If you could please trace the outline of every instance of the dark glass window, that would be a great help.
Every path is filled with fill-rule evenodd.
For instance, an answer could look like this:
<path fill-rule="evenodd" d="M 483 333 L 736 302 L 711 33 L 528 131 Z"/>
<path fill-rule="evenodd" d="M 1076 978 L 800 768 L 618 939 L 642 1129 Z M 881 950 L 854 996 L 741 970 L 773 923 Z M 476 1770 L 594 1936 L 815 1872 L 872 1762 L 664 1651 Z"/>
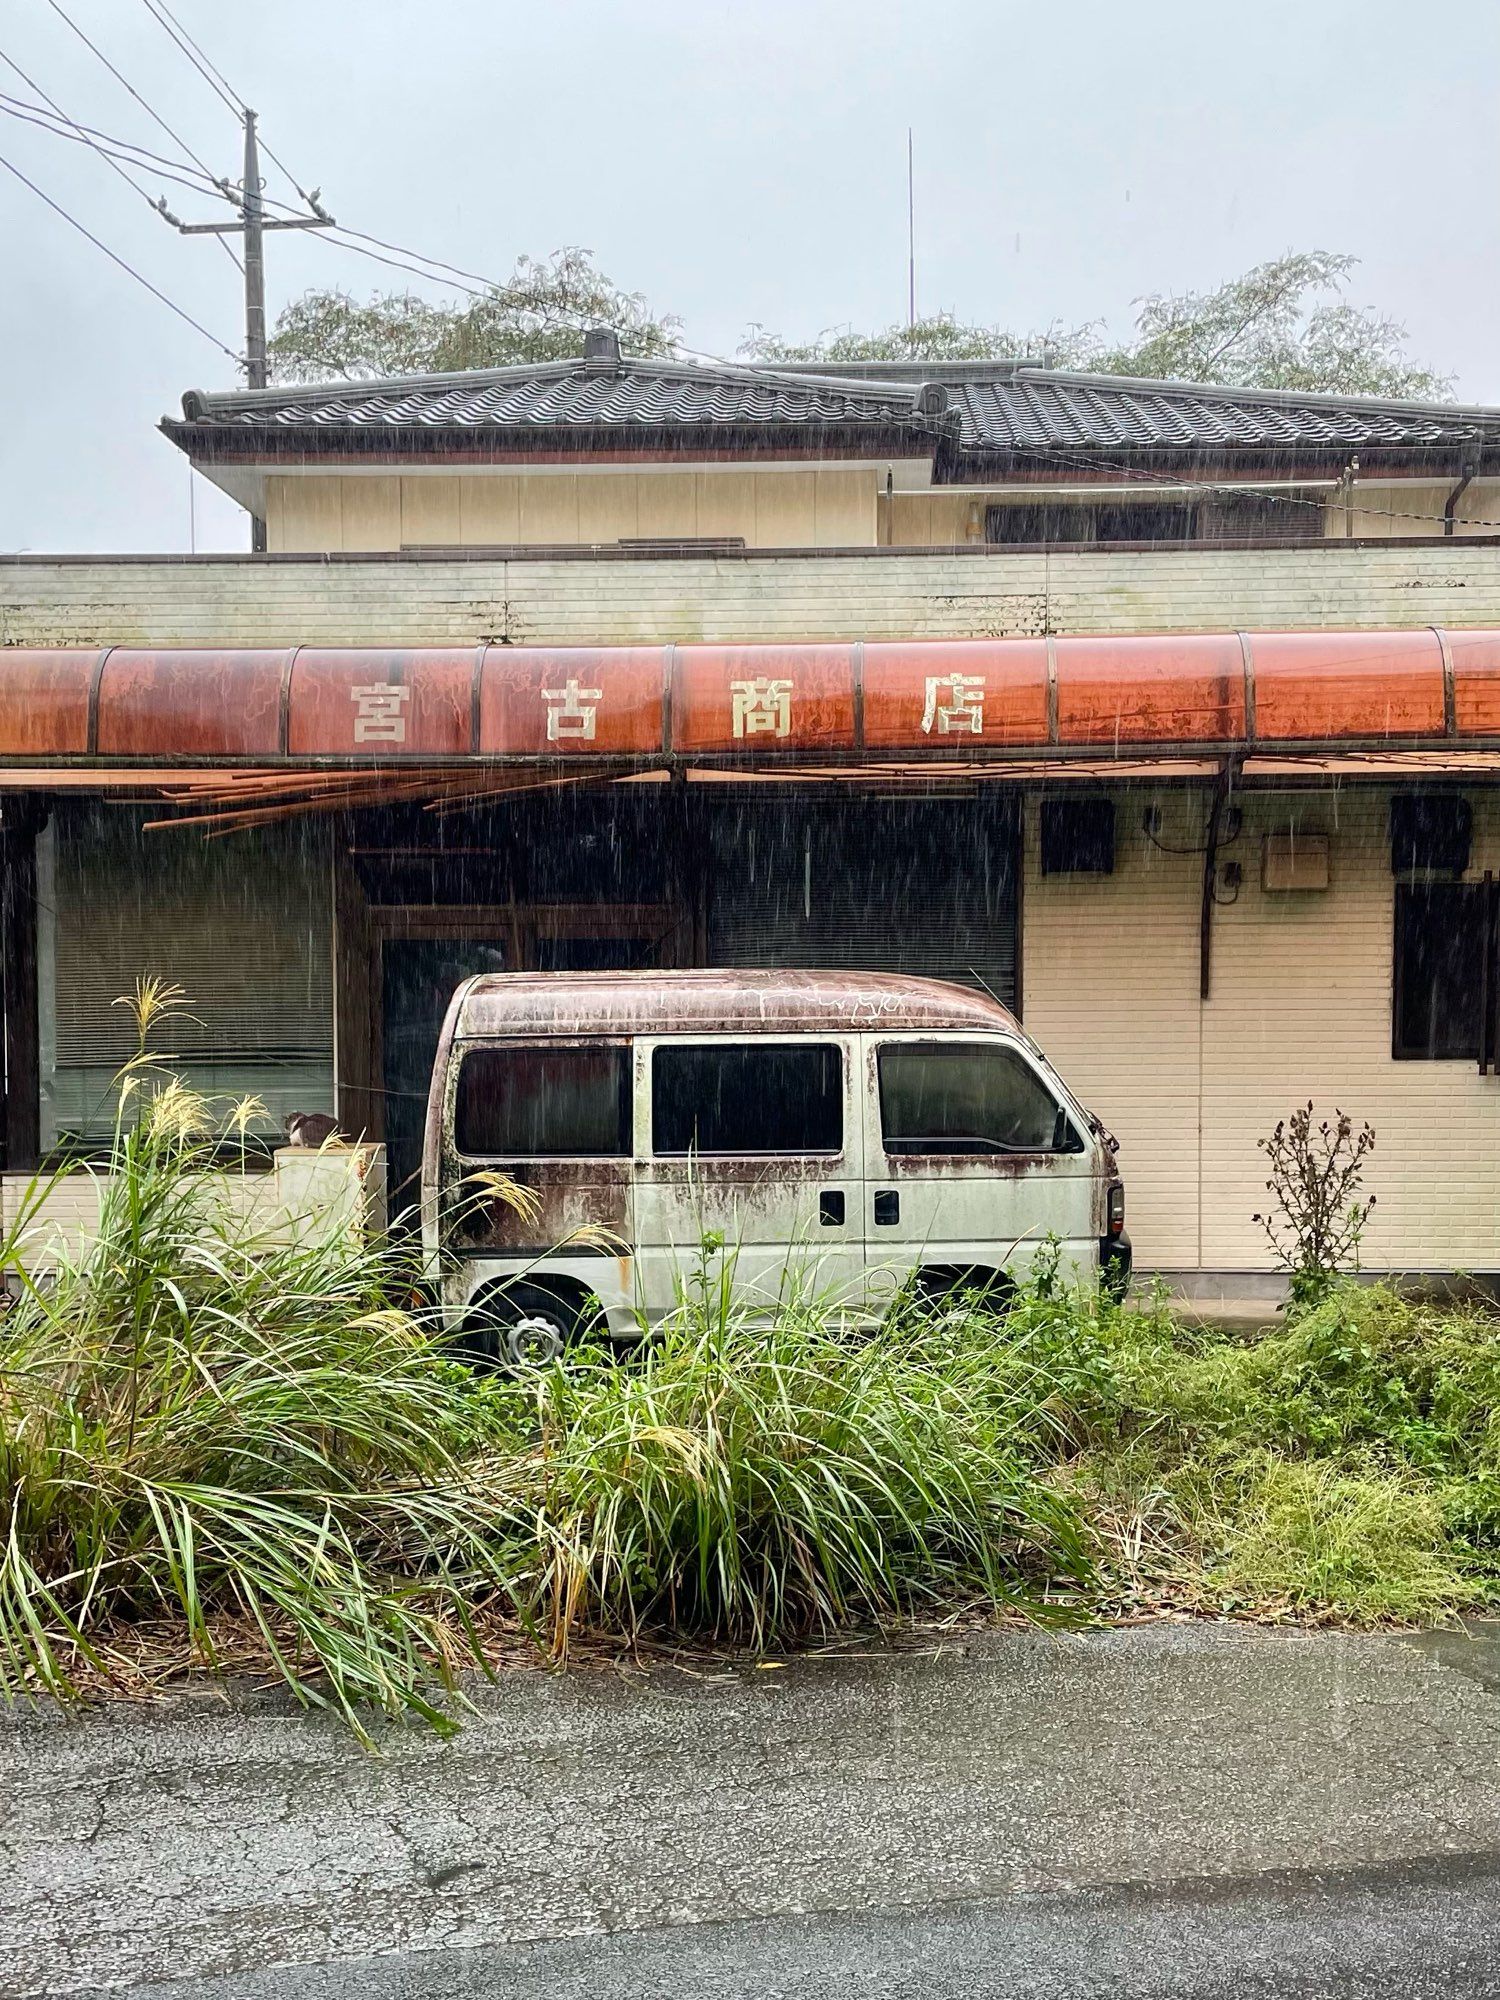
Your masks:
<path fill-rule="evenodd" d="M 829 1044 L 736 1044 L 727 1042 L 657 1048 L 652 1057 L 653 1150 L 657 1155 L 802 1153 L 838 1153 L 843 1144 L 843 1069 L 841 1049 Z"/>
<path fill-rule="evenodd" d="M 1052 1094 L 1017 1053 L 1002 1046 L 948 1044 L 883 1046 L 878 1057 L 882 1129 L 885 1151 L 892 1154 L 957 1154 L 1079 1150 L 1082 1144 Z"/>
<path fill-rule="evenodd" d="M 470 1155 L 526 1158 L 624 1156 L 631 1152 L 630 1049 L 624 1045 L 597 1045 L 584 1047 L 495 1047 L 471 1051 L 463 1059 L 457 1087 L 456 1140 L 459 1152 Z"/>
<path fill-rule="evenodd" d="M 1481 884 L 1435 883 L 1396 886 L 1393 1052 L 1398 1058 L 1475 1059 L 1480 1049 L 1485 919 Z"/>

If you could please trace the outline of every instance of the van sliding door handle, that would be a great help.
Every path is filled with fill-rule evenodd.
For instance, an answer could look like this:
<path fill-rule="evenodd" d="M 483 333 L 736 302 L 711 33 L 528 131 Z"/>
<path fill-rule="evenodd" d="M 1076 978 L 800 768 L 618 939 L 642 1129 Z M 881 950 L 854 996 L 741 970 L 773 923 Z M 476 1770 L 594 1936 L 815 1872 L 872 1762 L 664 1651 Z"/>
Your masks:
<path fill-rule="evenodd" d="M 819 1205 L 819 1223 L 824 1226 L 842 1226 L 846 1218 L 845 1194 L 841 1189 L 826 1189 L 820 1192 Z"/>
<path fill-rule="evenodd" d="M 881 1190 L 874 1195 L 874 1223 L 879 1226 L 895 1225 L 900 1219 L 900 1199 L 898 1190 Z"/>

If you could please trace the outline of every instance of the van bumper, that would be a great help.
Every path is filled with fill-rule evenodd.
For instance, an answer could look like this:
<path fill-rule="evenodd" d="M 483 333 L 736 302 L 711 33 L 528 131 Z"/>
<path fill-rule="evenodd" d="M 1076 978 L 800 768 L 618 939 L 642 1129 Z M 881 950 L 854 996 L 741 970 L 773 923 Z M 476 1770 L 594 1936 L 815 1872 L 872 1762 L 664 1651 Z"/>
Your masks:
<path fill-rule="evenodd" d="M 1133 1267 L 1133 1252 L 1128 1234 L 1123 1233 L 1119 1236 L 1101 1239 L 1099 1249 L 1100 1285 L 1105 1294 L 1117 1304 L 1122 1302 L 1129 1288 Z"/>

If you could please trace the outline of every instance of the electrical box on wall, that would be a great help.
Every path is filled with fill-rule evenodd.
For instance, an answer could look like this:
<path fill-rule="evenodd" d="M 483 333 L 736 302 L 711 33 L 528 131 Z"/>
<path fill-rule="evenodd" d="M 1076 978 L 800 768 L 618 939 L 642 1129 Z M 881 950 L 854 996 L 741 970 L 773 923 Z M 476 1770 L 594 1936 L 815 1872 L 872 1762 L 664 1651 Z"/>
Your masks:
<path fill-rule="evenodd" d="M 1326 891 L 1330 883 L 1330 840 L 1327 834 L 1288 831 L 1267 834 L 1264 840 L 1262 862 L 1262 888 L 1266 893 Z"/>
<path fill-rule="evenodd" d="M 1040 810 L 1040 849 L 1041 871 L 1044 876 L 1069 873 L 1113 874 L 1115 843 L 1115 808 L 1112 800 L 1095 798 L 1042 799 Z"/>

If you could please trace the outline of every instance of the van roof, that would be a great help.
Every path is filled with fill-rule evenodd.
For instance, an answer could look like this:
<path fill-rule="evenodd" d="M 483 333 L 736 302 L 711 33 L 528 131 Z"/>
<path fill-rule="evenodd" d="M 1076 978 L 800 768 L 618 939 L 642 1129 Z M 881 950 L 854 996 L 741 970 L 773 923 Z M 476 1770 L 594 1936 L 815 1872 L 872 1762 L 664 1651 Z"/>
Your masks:
<path fill-rule="evenodd" d="M 483 974 L 472 978 L 456 997 L 453 1032 L 459 1040 L 511 1036 L 713 1031 L 735 1033 L 888 1029 L 919 1030 L 1018 1031 L 1014 1016 L 985 993 L 935 980 L 874 972 L 712 969 L 632 972 Z"/>

